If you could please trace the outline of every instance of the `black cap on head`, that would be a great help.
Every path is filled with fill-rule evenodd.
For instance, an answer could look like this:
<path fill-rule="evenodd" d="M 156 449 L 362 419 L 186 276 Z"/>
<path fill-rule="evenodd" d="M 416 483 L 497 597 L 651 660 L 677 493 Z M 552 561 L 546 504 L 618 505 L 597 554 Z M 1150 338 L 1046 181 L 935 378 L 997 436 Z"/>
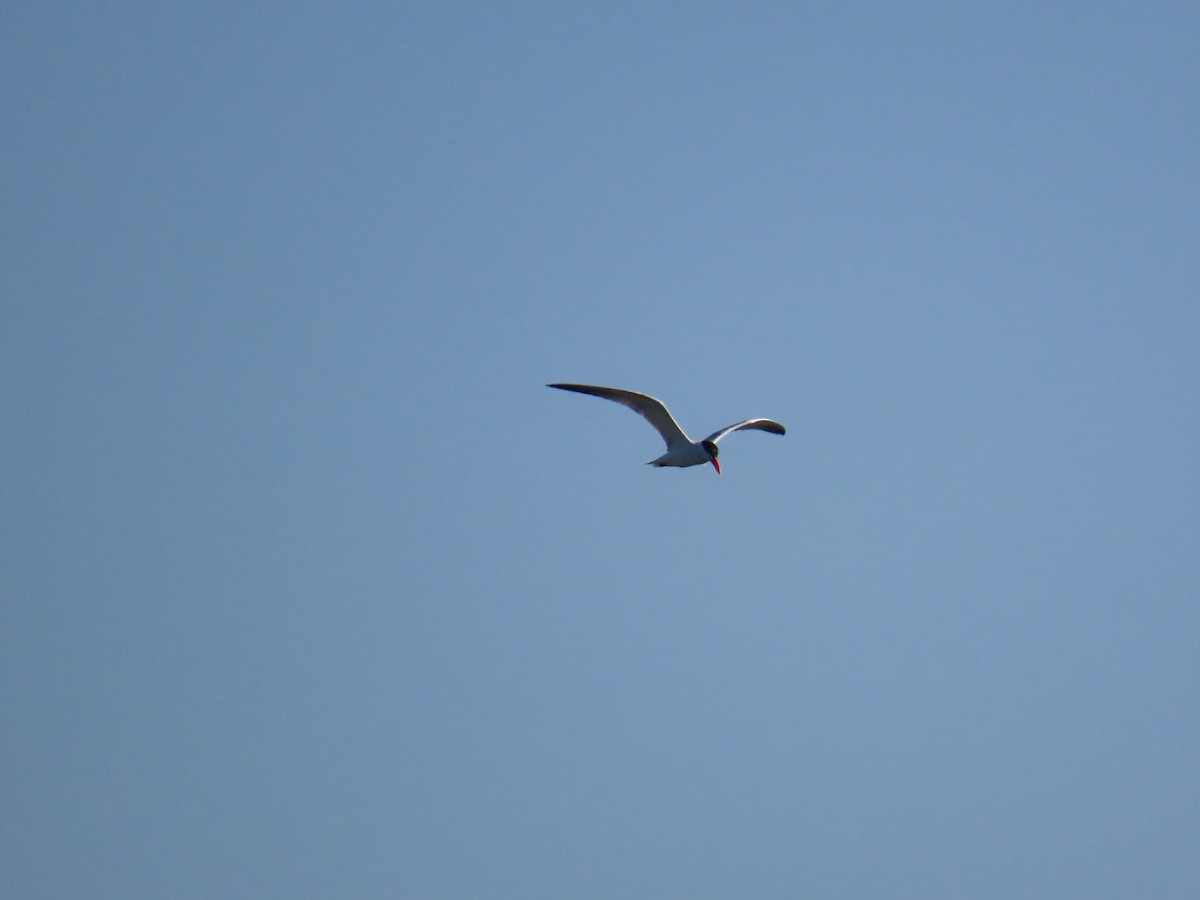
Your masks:
<path fill-rule="evenodd" d="M 701 442 L 702 447 L 708 452 L 711 458 L 715 459 L 718 455 L 718 445 L 714 442 L 709 440 L 705 440 Z"/>

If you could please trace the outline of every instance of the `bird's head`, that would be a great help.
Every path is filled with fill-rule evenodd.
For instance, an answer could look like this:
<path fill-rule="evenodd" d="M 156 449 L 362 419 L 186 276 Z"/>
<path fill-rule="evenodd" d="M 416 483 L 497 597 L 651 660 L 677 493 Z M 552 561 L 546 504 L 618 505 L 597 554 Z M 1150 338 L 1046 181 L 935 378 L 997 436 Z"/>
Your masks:
<path fill-rule="evenodd" d="M 700 443 L 703 448 L 709 455 L 709 460 L 718 473 L 721 474 L 721 469 L 717 458 L 719 453 L 718 447 L 715 442 L 709 440 L 705 440 Z"/>

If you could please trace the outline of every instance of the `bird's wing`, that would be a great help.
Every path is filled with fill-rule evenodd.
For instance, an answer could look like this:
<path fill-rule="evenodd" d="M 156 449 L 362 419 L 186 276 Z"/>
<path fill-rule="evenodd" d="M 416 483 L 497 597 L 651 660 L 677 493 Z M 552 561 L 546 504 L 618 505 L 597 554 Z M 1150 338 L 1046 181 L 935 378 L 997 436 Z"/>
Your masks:
<path fill-rule="evenodd" d="M 716 443 L 729 434 L 739 430 L 760 430 L 783 436 L 787 432 L 783 425 L 772 420 L 761 418 L 754 418 L 732 425 L 719 430 L 704 439 Z"/>
<path fill-rule="evenodd" d="M 690 445 L 692 442 L 675 421 L 662 402 L 650 396 L 630 391 L 603 387 L 575 384 L 555 383 L 546 386 L 591 395 L 610 400 L 625 406 L 640 414 L 657 430 L 664 440 L 669 450 L 680 445 Z M 746 427 L 747 422 L 743 424 L 737 427 Z"/>

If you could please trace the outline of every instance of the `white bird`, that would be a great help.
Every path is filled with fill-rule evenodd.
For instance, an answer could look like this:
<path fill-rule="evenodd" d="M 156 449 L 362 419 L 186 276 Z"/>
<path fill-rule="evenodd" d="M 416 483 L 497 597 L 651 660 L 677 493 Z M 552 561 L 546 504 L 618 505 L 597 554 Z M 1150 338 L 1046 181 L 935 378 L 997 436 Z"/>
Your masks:
<path fill-rule="evenodd" d="M 667 445 L 667 452 L 647 464 L 659 467 L 686 467 L 711 463 L 719 475 L 721 470 L 718 460 L 718 442 L 727 435 L 738 430 L 760 430 L 780 435 L 787 433 L 784 426 L 772 420 L 761 418 L 750 419 L 722 428 L 700 441 L 692 441 L 676 422 L 661 401 L 647 395 L 626 390 L 578 384 L 554 383 L 546 386 L 608 399 L 628 407 L 641 415 L 659 432 Z"/>

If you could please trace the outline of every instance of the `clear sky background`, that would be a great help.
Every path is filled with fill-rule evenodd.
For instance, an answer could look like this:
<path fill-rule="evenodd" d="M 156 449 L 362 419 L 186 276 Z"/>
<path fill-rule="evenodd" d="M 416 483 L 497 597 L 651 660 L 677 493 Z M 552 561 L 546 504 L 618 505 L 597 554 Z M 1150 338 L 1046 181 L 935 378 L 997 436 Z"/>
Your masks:
<path fill-rule="evenodd" d="M 6 898 L 1200 897 L 1200 8 L 1193 3 L 215 3 L 9 4 L 1 15 L 0 518 L 0 891 Z M 693 437 L 756 414 L 785 422 L 789 435 L 735 434 L 722 444 L 723 469 L 652 470 L 660 438 L 619 405 L 545 389 L 550 380 L 638 389 L 663 398 Z"/>

